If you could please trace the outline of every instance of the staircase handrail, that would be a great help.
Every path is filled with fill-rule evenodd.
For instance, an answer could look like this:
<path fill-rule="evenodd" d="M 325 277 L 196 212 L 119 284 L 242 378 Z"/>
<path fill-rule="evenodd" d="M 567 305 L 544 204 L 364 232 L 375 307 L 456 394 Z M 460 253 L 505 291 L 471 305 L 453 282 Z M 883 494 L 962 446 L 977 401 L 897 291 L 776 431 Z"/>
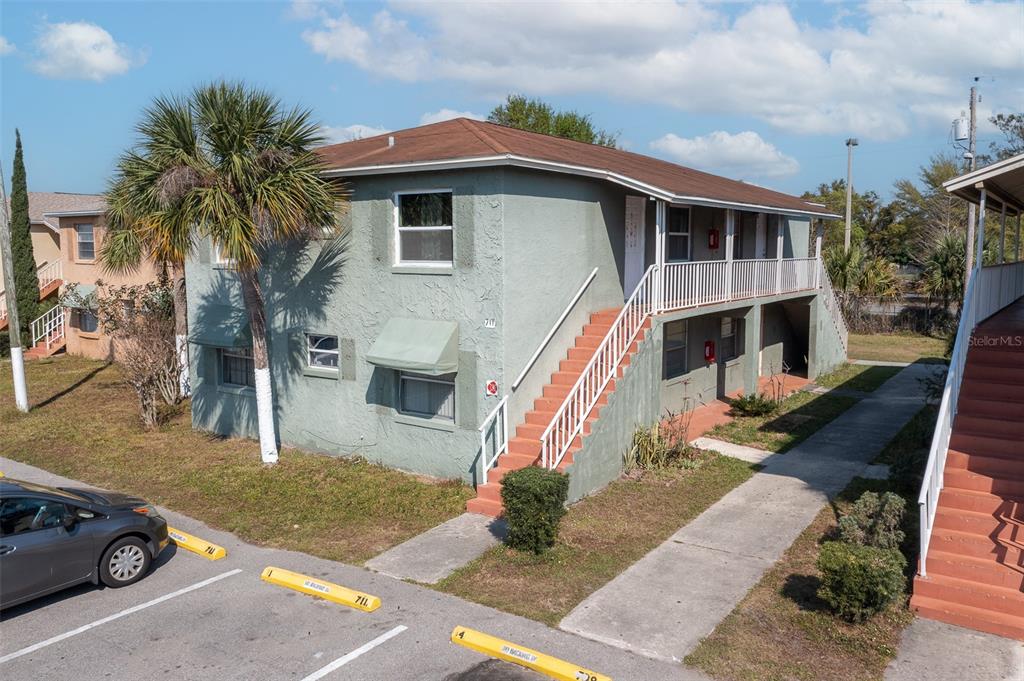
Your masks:
<path fill-rule="evenodd" d="M 507 393 L 484 420 L 479 428 L 481 453 L 480 452 L 481 470 L 481 484 L 486 485 L 488 481 L 488 472 L 494 465 L 500 456 L 508 451 L 509 435 L 508 408 L 509 395 Z M 494 427 L 496 440 L 493 456 L 487 457 L 487 433 Z M 497 420 L 499 416 L 501 420 L 499 425 Z"/>
<path fill-rule="evenodd" d="M 656 289 L 655 275 L 658 271 L 658 265 L 651 265 L 646 271 L 557 411 L 540 438 L 542 446 L 541 461 L 543 468 L 554 469 L 559 465 L 572 442 L 582 430 L 583 426 L 611 378 L 615 375 L 617 368 L 648 317 L 653 312 L 662 291 Z"/>
<path fill-rule="evenodd" d="M 943 477 L 948 449 L 958 406 L 958 401 L 972 335 L 977 324 L 1024 295 L 1024 262 L 986 267 L 976 267 L 970 274 L 958 325 L 955 343 L 953 348 L 919 495 L 920 549 L 918 575 L 927 577 L 926 560 L 940 493 L 943 487 Z"/>
<path fill-rule="evenodd" d="M 39 283 L 39 288 L 43 289 L 54 282 L 62 279 L 62 260 L 57 260 L 53 262 L 45 264 L 37 269 L 37 275 Z"/>
<path fill-rule="evenodd" d="M 844 354 L 848 351 L 848 328 L 842 314 L 842 308 L 835 293 L 829 274 L 822 259 L 818 259 L 820 285 L 823 301 L 827 309 L 842 343 Z"/>
<path fill-rule="evenodd" d="M 45 340 L 45 345 L 48 350 L 53 343 L 64 336 L 64 306 L 56 305 L 39 317 L 31 322 L 30 327 L 33 345 Z"/>

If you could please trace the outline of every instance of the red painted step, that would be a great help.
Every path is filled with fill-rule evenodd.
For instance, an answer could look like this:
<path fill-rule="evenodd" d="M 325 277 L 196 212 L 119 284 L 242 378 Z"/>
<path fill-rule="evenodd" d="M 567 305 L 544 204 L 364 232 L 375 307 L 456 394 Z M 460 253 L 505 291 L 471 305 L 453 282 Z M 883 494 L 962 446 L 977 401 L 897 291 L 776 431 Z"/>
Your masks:
<path fill-rule="evenodd" d="M 1024 592 L 988 586 L 982 587 L 972 582 L 941 575 L 930 575 L 925 579 L 915 579 L 914 596 L 938 600 L 970 608 L 982 609 L 1013 616 L 1021 616 L 1024 611 Z"/>
<path fill-rule="evenodd" d="M 1024 570 L 1024 545 L 1013 540 L 1014 527 L 999 528 L 997 537 L 984 536 L 968 531 L 967 532 L 942 528 L 934 529 L 929 546 L 940 552 L 985 559 L 990 559 L 1000 564 L 1012 567 L 1019 566 Z"/>
<path fill-rule="evenodd" d="M 960 399 L 969 398 L 976 398 L 992 400 L 1009 401 L 1016 403 L 1024 403 L 1024 386 L 1010 382 L 984 381 L 975 379 L 970 381 L 965 381 L 961 388 Z"/>
<path fill-rule="evenodd" d="M 1012 496 L 1024 496 L 1024 479 L 1014 480 L 984 475 L 961 469 L 947 468 L 944 474 L 945 485 L 951 488 L 978 491 L 1001 496 L 1005 495 Z"/>
<path fill-rule="evenodd" d="M 937 508 L 934 524 L 935 529 L 943 529 L 983 536 L 993 541 L 1024 542 L 1024 508 L 1011 505 L 991 513 L 982 513 L 966 510 L 943 507 Z"/>
<path fill-rule="evenodd" d="M 975 454 L 987 456 L 999 456 L 1003 455 L 1016 456 L 1021 454 L 1021 442 L 985 433 L 971 431 L 955 430 L 950 440 L 950 448 L 970 454 Z"/>
<path fill-rule="evenodd" d="M 512 429 L 507 452 L 498 458 L 496 465 L 488 474 L 488 483 L 477 485 L 477 497 L 467 502 L 467 511 L 495 516 L 502 514 L 500 487 L 502 478 L 509 472 L 531 465 L 538 465 L 542 450 L 540 439 L 592 358 L 620 313 L 620 308 L 594 313 L 563 359 L 533 404 L 533 409 L 525 414 L 523 420 Z M 583 437 L 589 434 L 615 386 L 617 376 L 622 376 L 630 361 L 631 355 L 640 346 L 634 341 L 582 427 L 582 432 L 573 439 L 558 466 L 563 471 L 573 463 L 575 454 L 582 449 Z M 641 332 L 641 339 L 652 324 L 648 319 Z"/>
<path fill-rule="evenodd" d="M 1024 420 L 1024 404 L 1001 400 L 966 397 L 961 396 L 958 402 L 957 409 L 958 416 L 964 415 L 994 418 L 1013 419 Z"/>
<path fill-rule="evenodd" d="M 958 412 L 954 425 L 954 429 L 959 431 L 982 434 L 988 437 L 1013 440 L 1016 445 L 1018 453 L 1024 446 L 1024 421 L 1018 420 L 1008 420 L 999 416 L 985 415 L 971 415 Z"/>
<path fill-rule="evenodd" d="M 1024 469 L 1019 460 L 1011 456 L 988 456 L 973 454 L 966 454 L 957 450 L 950 449 L 947 454 L 946 469 L 954 469 L 965 470 L 979 474 L 1010 479 L 1024 479 Z"/>
<path fill-rule="evenodd" d="M 926 569 L 929 574 L 938 574 L 970 581 L 989 586 L 1020 590 L 1024 587 L 1024 567 L 1015 569 L 993 560 L 945 552 L 930 546 Z"/>
<path fill-rule="evenodd" d="M 980 608 L 965 606 L 937 599 L 914 595 L 911 601 L 912 609 L 921 616 L 955 625 L 1010 638 L 1024 640 L 1024 617 L 1017 617 Z"/>

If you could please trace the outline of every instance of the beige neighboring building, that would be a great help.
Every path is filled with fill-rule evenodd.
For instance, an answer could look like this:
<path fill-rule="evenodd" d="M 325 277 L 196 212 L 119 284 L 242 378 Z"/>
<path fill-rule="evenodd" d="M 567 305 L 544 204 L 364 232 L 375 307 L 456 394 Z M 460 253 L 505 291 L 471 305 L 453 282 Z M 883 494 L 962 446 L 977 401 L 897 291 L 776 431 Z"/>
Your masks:
<path fill-rule="evenodd" d="M 84 298 L 95 291 L 99 280 L 109 285 L 141 284 L 156 279 L 158 270 L 147 261 L 134 273 L 123 275 L 106 274 L 97 260 L 106 230 L 105 214 L 106 204 L 102 195 L 53 192 L 29 192 L 29 210 L 34 253 L 40 280 L 40 298 L 44 300 L 64 293 L 73 283 Z M 26 352 L 27 358 L 50 356 L 64 349 L 68 353 L 100 359 L 110 358 L 110 342 L 103 334 L 94 311 L 84 307 L 72 306 L 64 308 L 55 307 L 33 321 L 33 347 Z M 0 309 L 0 329 L 6 326 L 6 309 Z"/>

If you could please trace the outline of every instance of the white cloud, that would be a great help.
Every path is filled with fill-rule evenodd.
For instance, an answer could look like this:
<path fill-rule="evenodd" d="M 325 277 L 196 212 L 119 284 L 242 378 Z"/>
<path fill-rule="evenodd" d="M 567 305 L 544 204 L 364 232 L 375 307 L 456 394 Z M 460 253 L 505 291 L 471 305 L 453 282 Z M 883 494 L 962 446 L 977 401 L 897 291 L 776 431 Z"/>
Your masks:
<path fill-rule="evenodd" d="M 627 100 L 667 104 L 692 113 L 750 115 L 785 130 L 806 134 L 849 134 L 878 139 L 899 137 L 922 123 L 942 128 L 961 110 L 969 78 L 978 73 L 996 76 L 987 93 L 994 98 L 1001 87 L 1014 102 L 1020 98 L 1019 74 L 1024 68 L 1024 32 L 1018 4 L 989 2 L 896 3 L 872 0 L 858 7 L 836 6 L 835 15 L 818 26 L 797 21 L 786 4 L 756 4 L 739 10 L 689 3 L 604 3 L 582 6 L 577 2 L 525 3 L 396 3 L 361 22 L 341 10 L 325 15 L 302 36 L 312 50 L 329 61 L 350 62 L 375 75 L 406 81 L 448 80 L 466 83 L 485 96 L 499 98 L 511 90 L 536 95 L 596 93 Z"/>
<path fill-rule="evenodd" d="M 795 158 L 785 155 L 772 144 L 766 141 L 757 132 L 747 131 L 734 134 L 724 131 L 715 131 L 706 135 L 689 138 L 683 138 L 671 133 L 667 134 L 651 143 L 652 148 L 685 165 L 741 179 L 760 178 L 775 178 L 792 175 L 798 172 L 799 164 Z"/>
<path fill-rule="evenodd" d="M 487 116 L 469 111 L 460 111 L 447 108 L 443 108 L 435 112 L 424 113 L 420 119 L 420 124 L 423 125 L 441 122 L 457 118 L 467 118 L 475 120 L 485 120 Z"/>
<path fill-rule="evenodd" d="M 61 79 L 85 79 L 99 82 L 109 77 L 124 73 L 134 66 L 140 65 L 144 60 L 142 56 L 134 53 L 124 45 L 116 42 L 109 32 L 98 25 L 86 22 L 46 24 L 36 41 L 37 57 L 33 64 L 35 70 L 46 77 Z"/>
<path fill-rule="evenodd" d="M 13 53 L 16 49 L 14 44 L 8 41 L 4 36 L 0 36 L 0 56 L 4 56 Z"/>
<path fill-rule="evenodd" d="M 335 143 L 344 142 L 376 136 L 390 132 L 388 128 L 377 127 L 360 124 L 355 124 L 343 127 L 323 126 L 321 130 L 326 138 L 328 143 Z"/>

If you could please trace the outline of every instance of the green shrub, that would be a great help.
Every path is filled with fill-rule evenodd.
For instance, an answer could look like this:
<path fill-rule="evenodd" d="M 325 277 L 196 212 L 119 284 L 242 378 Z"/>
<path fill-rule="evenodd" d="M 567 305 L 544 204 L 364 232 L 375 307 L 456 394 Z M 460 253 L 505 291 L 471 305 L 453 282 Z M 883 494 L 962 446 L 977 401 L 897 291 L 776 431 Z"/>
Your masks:
<path fill-rule="evenodd" d="M 840 537 L 844 542 L 885 549 L 898 549 L 906 536 L 901 529 L 906 503 L 902 497 L 891 492 L 886 492 L 880 496 L 874 492 L 867 491 L 863 493 L 850 509 L 849 513 L 840 518 L 838 525 Z"/>
<path fill-rule="evenodd" d="M 731 405 L 732 410 L 742 416 L 765 416 L 775 413 L 779 407 L 779 402 L 762 393 L 756 393 L 751 395 L 744 395 L 732 400 Z"/>
<path fill-rule="evenodd" d="M 559 522 L 566 512 L 565 506 L 568 490 L 568 475 L 534 466 L 529 466 L 504 475 L 502 479 L 501 495 L 508 527 L 505 543 L 513 548 L 539 554 L 552 546 L 557 535 Z"/>
<path fill-rule="evenodd" d="M 837 615 L 851 622 L 861 622 L 883 609 L 904 592 L 906 560 L 899 551 L 834 541 L 823 543 L 816 565 L 822 574 L 822 582 L 818 594 Z"/>
<path fill-rule="evenodd" d="M 650 427 L 637 427 L 634 433 L 631 448 L 624 454 L 624 470 L 629 473 L 635 469 L 652 470 L 664 468 L 668 464 L 671 454 L 671 448 L 667 439 L 662 433 L 659 422 Z"/>

